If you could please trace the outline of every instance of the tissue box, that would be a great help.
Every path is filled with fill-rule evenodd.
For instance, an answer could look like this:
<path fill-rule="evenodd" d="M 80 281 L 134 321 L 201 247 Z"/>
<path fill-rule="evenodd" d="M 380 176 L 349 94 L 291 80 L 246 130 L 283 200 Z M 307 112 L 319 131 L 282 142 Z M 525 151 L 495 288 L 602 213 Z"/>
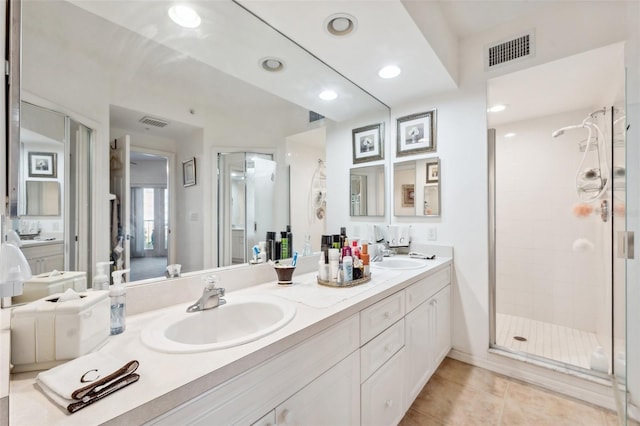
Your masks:
<path fill-rule="evenodd" d="M 14 304 L 31 302 L 56 293 L 62 293 L 70 288 L 78 292 L 82 292 L 87 290 L 86 272 L 68 271 L 62 271 L 53 276 L 52 273 L 46 273 L 34 276 L 28 281 L 24 281 L 23 294 L 19 296 L 14 296 L 12 300 Z"/>
<path fill-rule="evenodd" d="M 110 334 L 110 304 L 107 290 L 80 293 L 81 298 L 64 302 L 58 302 L 58 298 L 63 294 L 55 294 L 13 309 L 11 321 L 11 362 L 14 366 L 12 372 L 34 371 L 48 369 L 59 364 L 94 351 L 106 341 Z"/>

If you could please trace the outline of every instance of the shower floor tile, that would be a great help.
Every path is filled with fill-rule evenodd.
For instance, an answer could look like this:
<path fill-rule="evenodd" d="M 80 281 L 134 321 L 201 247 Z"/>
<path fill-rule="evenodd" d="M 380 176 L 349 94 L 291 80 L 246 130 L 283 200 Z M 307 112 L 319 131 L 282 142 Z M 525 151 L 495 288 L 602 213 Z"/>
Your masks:
<path fill-rule="evenodd" d="M 595 333 L 584 331 L 521 317 L 497 313 L 496 318 L 496 344 L 514 351 L 527 353 L 584 368 L 589 370 L 590 355 L 599 344 Z"/>

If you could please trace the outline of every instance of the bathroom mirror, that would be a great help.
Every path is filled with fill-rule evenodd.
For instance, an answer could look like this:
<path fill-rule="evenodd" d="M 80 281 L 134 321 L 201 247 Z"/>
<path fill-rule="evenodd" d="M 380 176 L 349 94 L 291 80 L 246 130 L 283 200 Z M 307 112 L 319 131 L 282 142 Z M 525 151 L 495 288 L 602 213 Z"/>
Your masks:
<path fill-rule="evenodd" d="M 423 159 L 394 163 L 393 186 L 394 212 L 394 216 L 413 216 L 434 217 L 441 216 L 440 161 L 437 156 Z"/>
<path fill-rule="evenodd" d="M 167 218 L 167 263 L 181 263 L 183 273 L 219 266 L 218 259 L 232 253 L 219 253 L 217 173 L 217 153 L 235 151 L 272 153 L 284 179 L 286 169 L 294 165 L 302 171 L 314 171 L 322 154 L 303 158 L 304 144 L 293 162 L 294 136 L 325 128 L 331 129 L 331 123 L 347 123 L 350 128 L 389 120 L 389 109 L 239 5 L 233 1 L 192 2 L 203 21 L 197 29 L 180 28 L 167 17 L 168 2 L 51 0 L 46 2 L 22 2 L 22 43 L 21 96 L 35 104 L 62 112 L 96 129 L 91 166 L 77 175 L 90 183 L 92 192 L 90 235 L 92 243 L 87 273 L 96 262 L 108 259 L 119 242 L 111 237 L 112 228 L 126 238 L 134 234 L 125 230 L 125 224 L 112 221 L 114 210 L 109 200 L 110 166 L 117 165 L 110 148 L 116 140 L 128 136 L 133 151 L 174 158 L 175 167 L 169 172 Z M 294 248 L 301 249 L 308 224 L 308 193 L 295 198 L 303 203 L 303 208 L 291 205 L 290 221 L 294 237 Z M 183 186 L 182 163 L 193 158 L 197 165 L 195 185 Z M 327 86 L 340 94 L 335 101 L 324 101 L 317 96 Z M 319 239 L 311 238 L 315 250 L 319 250 Z M 291 172 L 291 181 L 299 182 L 298 174 Z M 284 230 L 286 219 L 274 231 Z M 280 59 L 282 67 L 270 67 Z M 164 276 L 162 268 L 153 277 Z M 311 183 L 303 183 L 302 187 L 311 189 Z"/>
<path fill-rule="evenodd" d="M 61 214 L 60 209 L 60 184 L 56 181 L 36 181 L 30 180 L 26 182 L 26 216 L 58 216 Z"/>
<path fill-rule="evenodd" d="M 385 212 L 385 167 L 382 163 L 381 165 L 353 168 L 350 169 L 350 216 L 384 216 Z"/>

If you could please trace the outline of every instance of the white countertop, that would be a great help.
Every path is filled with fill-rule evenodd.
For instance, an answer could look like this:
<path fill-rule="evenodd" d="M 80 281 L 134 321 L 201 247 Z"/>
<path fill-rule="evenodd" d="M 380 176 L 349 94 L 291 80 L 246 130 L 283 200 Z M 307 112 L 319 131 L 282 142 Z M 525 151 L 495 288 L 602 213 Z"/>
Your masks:
<path fill-rule="evenodd" d="M 31 247 L 36 246 L 40 246 L 57 244 L 61 244 L 65 241 L 63 239 L 43 240 L 33 239 L 35 240 L 20 240 L 20 247 L 23 248 Z"/>
<path fill-rule="evenodd" d="M 101 351 L 111 352 L 126 360 L 136 359 L 140 362 L 139 381 L 71 415 L 45 397 L 35 385 L 36 372 L 12 375 L 10 386 L 10 422 L 11 426 L 30 425 L 82 425 L 108 423 L 119 424 L 141 424 L 185 402 L 297 344 L 424 277 L 448 266 L 452 262 L 450 257 L 440 257 L 435 260 L 429 260 L 424 268 L 404 271 L 372 268 L 372 279 L 370 283 L 350 288 L 334 288 L 318 286 L 315 272 L 295 276 L 292 286 L 278 286 L 275 281 L 227 293 L 227 303 L 233 303 L 235 296 L 246 294 L 270 294 L 287 299 L 295 303 L 297 311 L 293 320 L 281 329 L 256 341 L 223 350 L 189 354 L 168 354 L 155 351 L 144 346 L 140 339 L 141 330 L 169 308 L 127 317 L 127 329 L 123 334 L 111 337 Z"/>

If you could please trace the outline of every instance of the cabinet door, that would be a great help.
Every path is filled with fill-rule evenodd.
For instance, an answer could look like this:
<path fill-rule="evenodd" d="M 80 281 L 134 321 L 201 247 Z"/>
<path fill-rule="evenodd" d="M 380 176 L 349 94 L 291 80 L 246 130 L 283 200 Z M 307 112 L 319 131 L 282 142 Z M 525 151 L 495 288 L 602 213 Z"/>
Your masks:
<path fill-rule="evenodd" d="M 360 424 L 360 408 L 359 351 L 355 351 L 347 357 L 276 408 L 276 420 L 278 425 L 353 425 Z"/>
<path fill-rule="evenodd" d="M 433 345 L 433 339 L 431 338 L 432 320 L 432 306 L 428 300 L 421 304 L 405 317 L 405 369 L 406 387 L 407 395 L 406 399 L 408 406 L 413 402 L 433 372 L 433 363 L 432 359 Z"/>
<path fill-rule="evenodd" d="M 404 377 L 403 373 L 405 348 L 403 348 L 366 381 L 362 384 L 362 391 L 361 416 L 363 425 L 397 425 L 402 419 L 406 410 L 404 398 Z"/>
<path fill-rule="evenodd" d="M 434 368 L 441 362 L 448 353 L 451 348 L 451 286 L 448 285 L 435 295 L 432 300 L 434 302 L 434 315 L 435 319 L 434 324 L 435 339 L 434 354 Z"/>

